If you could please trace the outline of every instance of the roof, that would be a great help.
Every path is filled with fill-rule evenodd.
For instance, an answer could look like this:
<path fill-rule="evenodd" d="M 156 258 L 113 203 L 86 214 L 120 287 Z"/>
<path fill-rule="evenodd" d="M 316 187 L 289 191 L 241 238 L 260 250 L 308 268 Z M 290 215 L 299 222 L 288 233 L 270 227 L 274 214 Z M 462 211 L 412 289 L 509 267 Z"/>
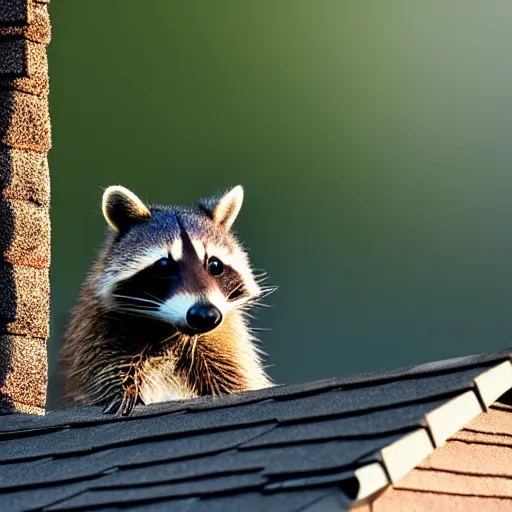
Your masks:
<path fill-rule="evenodd" d="M 113 510 L 117 507 L 129 510 L 167 511 L 171 502 L 173 511 L 277 510 L 282 511 L 304 510 L 313 511 L 345 510 L 402 478 L 452 435 L 493 403 L 512 386 L 512 367 L 508 350 L 494 354 L 454 359 L 386 372 L 366 374 L 299 385 L 282 386 L 218 398 L 200 398 L 138 407 L 128 419 L 105 416 L 98 407 L 82 407 L 48 413 L 45 417 L 18 414 L 0 417 L 0 500 L 3 510 Z"/>
<path fill-rule="evenodd" d="M 394 512 L 398 510 L 460 510 L 466 512 L 474 512 L 512 509 L 512 467 L 510 453 L 512 446 L 512 406 L 498 403 L 486 412 L 479 415 L 453 436 L 401 480 L 372 502 L 372 512 Z"/>

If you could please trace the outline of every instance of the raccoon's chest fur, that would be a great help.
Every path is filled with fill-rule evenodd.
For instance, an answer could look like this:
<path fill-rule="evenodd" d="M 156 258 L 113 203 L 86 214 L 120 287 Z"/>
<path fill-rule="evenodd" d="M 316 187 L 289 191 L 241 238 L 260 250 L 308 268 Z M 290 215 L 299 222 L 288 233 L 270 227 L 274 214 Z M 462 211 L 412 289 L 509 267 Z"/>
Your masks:
<path fill-rule="evenodd" d="M 180 388 L 178 382 L 175 387 L 172 386 L 176 383 L 170 383 L 167 381 L 162 373 L 155 372 L 155 373 L 151 375 L 151 381 L 143 384 L 140 390 L 140 397 L 145 404 L 149 404 L 176 400 L 193 397 L 190 391 L 183 388 Z"/>
<path fill-rule="evenodd" d="M 174 373 L 176 362 L 172 356 L 152 358 L 147 360 L 141 365 L 140 374 L 140 397 L 145 404 L 147 404 L 190 398 L 196 395 L 184 379 L 179 377 Z"/>
<path fill-rule="evenodd" d="M 207 395 L 218 395 L 265 387 L 270 383 L 258 365 L 253 362 L 258 358 L 247 336 L 242 318 L 235 313 L 227 318 L 219 331 L 205 336 L 183 337 L 174 340 L 173 344 L 158 354 L 149 355 L 141 362 L 138 372 L 139 394 L 141 400 L 146 404 Z"/>

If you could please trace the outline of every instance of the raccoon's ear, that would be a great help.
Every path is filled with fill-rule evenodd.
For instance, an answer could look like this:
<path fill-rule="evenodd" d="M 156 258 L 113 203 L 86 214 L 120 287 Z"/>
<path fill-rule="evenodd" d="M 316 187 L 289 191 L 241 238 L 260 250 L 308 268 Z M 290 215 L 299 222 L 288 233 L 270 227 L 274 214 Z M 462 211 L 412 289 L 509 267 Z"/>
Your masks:
<path fill-rule="evenodd" d="M 132 225 L 146 221 L 151 217 L 151 213 L 147 207 L 134 193 L 122 186 L 110 186 L 104 191 L 102 202 L 102 211 L 105 219 L 110 226 L 116 231 L 121 234 L 125 233 Z"/>
<path fill-rule="evenodd" d="M 200 200 L 199 205 L 217 226 L 230 230 L 239 213 L 243 202 L 244 192 L 243 187 L 239 185 L 230 190 L 220 197 L 216 197 Z"/>

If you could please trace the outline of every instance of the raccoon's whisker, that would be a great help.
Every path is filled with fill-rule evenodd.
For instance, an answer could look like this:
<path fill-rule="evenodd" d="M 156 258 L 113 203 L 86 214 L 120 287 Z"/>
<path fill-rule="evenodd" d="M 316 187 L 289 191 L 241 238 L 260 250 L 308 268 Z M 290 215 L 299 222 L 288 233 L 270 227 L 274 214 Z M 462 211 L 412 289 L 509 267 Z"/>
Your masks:
<path fill-rule="evenodd" d="M 121 307 L 125 307 L 143 310 L 151 309 L 152 310 L 158 310 L 159 306 L 155 305 L 139 304 L 127 303 L 123 302 L 119 302 L 119 306 Z"/>
<path fill-rule="evenodd" d="M 250 299 L 240 305 L 240 309 L 251 309 L 257 307 L 262 304 L 257 300 L 255 299 Z"/>
<path fill-rule="evenodd" d="M 115 298 L 127 299 L 130 300 L 134 302 L 142 302 L 152 304 L 158 307 L 163 303 L 162 301 L 158 302 L 157 302 L 153 300 L 146 299 L 139 297 L 127 296 L 125 295 L 113 294 L 111 295 Z"/>
<path fill-rule="evenodd" d="M 121 304 L 115 308 L 119 311 L 123 310 L 142 311 L 140 312 L 149 311 L 156 311 L 159 309 L 155 307 L 146 306 L 142 306 L 127 304 Z"/>
<path fill-rule="evenodd" d="M 144 290 L 141 290 L 141 291 L 154 299 L 155 299 L 156 303 L 159 304 L 164 304 L 164 301 L 161 299 Z"/>
<path fill-rule="evenodd" d="M 241 288 L 242 288 L 243 284 L 244 283 L 240 283 L 234 287 L 228 295 L 230 295 Z"/>
<path fill-rule="evenodd" d="M 218 379 L 217 379 L 210 377 L 210 382 L 211 380 L 212 387 L 216 392 L 216 396 L 218 396 L 222 394 L 219 387 Z M 209 367 L 209 365 L 205 362 L 206 366 Z M 210 375 L 210 372 L 209 373 Z"/>
<path fill-rule="evenodd" d="M 242 295 L 243 295 L 243 291 L 241 291 L 243 287 L 243 283 L 239 283 L 234 289 L 227 294 L 227 299 L 228 301 L 232 301 L 236 299 L 238 297 Z"/>
<path fill-rule="evenodd" d="M 204 358 L 203 363 L 204 367 L 206 372 L 207 378 L 208 383 L 211 384 L 213 391 L 215 391 L 215 387 L 214 389 L 215 384 L 214 380 L 212 378 L 207 360 L 205 359 Z"/>
<path fill-rule="evenodd" d="M 253 308 L 269 308 L 275 305 L 263 303 L 263 300 L 275 290 L 268 291 L 268 292 L 264 290 L 262 294 L 259 296 L 247 299 L 242 303 L 240 307 Z"/>
<path fill-rule="evenodd" d="M 122 312 L 135 316 L 141 316 L 146 317 L 150 316 L 150 312 L 155 310 L 148 309 L 150 310 L 142 310 L 135 308 L 117 308 L 116 310 L 120 312 Z"/>
<path fill-rule="evenodd" d="M 275 306 L 271 304 L 266 304 L 256 300 L 257 301 L 248 301 L 246 304 L 249 306 L 253 308 L 272 308 Z"/>
<path fill-rule="evenodd" d="M 238 309 L 239 309 L 242 311 L 246 311 L 250 310 L 254 308 L 254 303 L 249 301 L 245 301 L 247 302 L 243 302 L 238 305 Z"/>
<path fill-rule="evenodd" d="M 261 291 L 260 298 L 265 298 L 274 293 L 278 290 L 278 287 L 276 286 L 263 286 L 262 288 L 261 286 Z"/>
<path fill-rule="evenodd" d="M 180 335 L 180 333 L 179 332 L 175 332 L 168 337 L 161 341 L 160 343 L 165 343 L 169 341 L 173 341 L 179 337 Z"/>
<path fill-rule="evenodd" d="M 195 356 L 196 348 L 198 337 L 196 334 L 192 339 L 193 339 L 193 342 L 191 350 L 191 361 L 189 369 L 189 373 L 191 373 L 194 365 Z"/>

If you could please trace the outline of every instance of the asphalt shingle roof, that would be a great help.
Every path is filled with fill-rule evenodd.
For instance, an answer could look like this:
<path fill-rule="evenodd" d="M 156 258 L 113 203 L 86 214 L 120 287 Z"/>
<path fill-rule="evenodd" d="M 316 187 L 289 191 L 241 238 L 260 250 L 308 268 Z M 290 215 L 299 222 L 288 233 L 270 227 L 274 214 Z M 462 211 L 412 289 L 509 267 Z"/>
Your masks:
<path fill-rule="evenodd" d="M 44 417 L 21 414 L 0 417 L 0 502 L 2 511 L 123 509 L 136 510 L 181 510 L 269 510 L 344 510 L 360 495 L 361 483 L 357 472 L 362 468 L 387 466 L 381 451 L 401 440 L 408 434 L 430 429 L 425 416 L 468 391 L 477 391 L 475 380 L 510 357 L 505 350 L 496 354 L 463 358 L 391 371 L 322 381 L 303 385 L 280 386 L 265 390 L 217 398 L 202 398 L 137 407 L 132 417 L 120 418 L 102 415 L 100 407 L 86 407 L 50 412 Z"/>

